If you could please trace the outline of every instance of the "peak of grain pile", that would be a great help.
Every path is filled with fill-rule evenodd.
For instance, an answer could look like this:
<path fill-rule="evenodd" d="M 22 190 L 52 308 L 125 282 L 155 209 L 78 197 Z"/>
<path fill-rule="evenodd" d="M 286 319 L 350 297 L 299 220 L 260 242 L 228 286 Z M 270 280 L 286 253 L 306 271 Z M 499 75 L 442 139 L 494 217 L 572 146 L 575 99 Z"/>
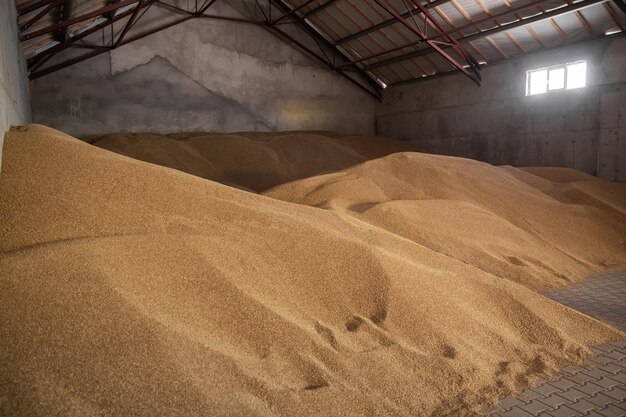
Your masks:
<path fill-rule="evenodd" d="M 141 160 L 176 169 L 201 177 L 245 189 L 261 191 L 280 184 L 326 172 L 337 171 L 371 159 L 402 151 L 417 151 L 416 146 L 409 143 L 381 137 L 361 136 L 343 136 L 322 132 L 279 132 L 275 133 L 253 132 L 238 132 L 230 134 L 204 133 L 195 132 L 165 135 L 150 133 L 120 133 L 89 137 L 84 140 L 98 147 Z"/>
<path fill-rule="evenodd" d="M 317 176 L 279 186 L 267 191 L 264 195 L 287 201 L 334 210 L 350 223 L 364 222 L 391 232 L 443 255 L 474 266 L 497 276 L 514 280 L 536 290 L 547 290 L 579 280 L 593 272 L 626 265 L 626 184 L 612 183 L 566 168 L 527 168 L 497 167 L 469 159 L 412 152 L 396 154 L 367 162 L 340 172 Z"/>
<path fill-rule="evenodd" d="M 463 159 L 407 153 L 370 161 L 340 173 L 324 175 L 280 186 L 263 196 L 232 188 L 190 174 L 116 155 L 43 126 L 29 125 L 7 133 L 0 179 L 0 409 L 2 415 L 75 415 L 358 416 L 473 415 L 520 384 L 553 374 L 559 365 L 581 361 L 591 344 L 625 337 L 617 330 L 542 297 L 533 288 L 560 285 L 582 271 L 624 259 L 624 186 L 552 173 L 497 168 Z M 519 278 L 500 262 L 533 271 Z M 441 222 L 449 220 L 451 231 L 444 231 Z M 525 245 L 531 255 L 517 253 Z"/>

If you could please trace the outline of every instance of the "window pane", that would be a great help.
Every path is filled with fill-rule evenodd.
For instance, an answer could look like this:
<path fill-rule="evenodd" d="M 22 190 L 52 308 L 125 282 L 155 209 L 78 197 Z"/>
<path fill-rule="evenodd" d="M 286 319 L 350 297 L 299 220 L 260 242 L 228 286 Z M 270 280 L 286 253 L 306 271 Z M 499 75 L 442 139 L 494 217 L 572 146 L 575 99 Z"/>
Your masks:
<path fill-rule="evenodd" d="M 547 90 L 547 80 L 548 70 L 539 70 L 537 71 L 533 71 L 528 73 L 529 79 L 529 84 L 528 82 L 529 88 L 528 95 L 531 95 L 545 93 Z"/>
<path fill-rule="evenodd" d="M 549 71 L 548 79 L 549 83 L 548 90 L 563 89 L 565 86 L 565 68 L 556 68 L 558 69 L 553 69 Z"/>
<path fill-rule="evenodd" d="M 586 62 L 571 64 L 567 66 L 567 89 L 570 89 L 584 87 L 586 84 Z"/>

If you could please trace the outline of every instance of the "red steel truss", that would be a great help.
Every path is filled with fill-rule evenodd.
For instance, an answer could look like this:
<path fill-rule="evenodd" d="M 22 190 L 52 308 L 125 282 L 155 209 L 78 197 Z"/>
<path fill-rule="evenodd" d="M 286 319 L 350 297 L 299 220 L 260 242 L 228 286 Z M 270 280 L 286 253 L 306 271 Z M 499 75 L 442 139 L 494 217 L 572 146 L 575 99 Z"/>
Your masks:
<path fill-rule="evenodd" d="M 268 0 L 263 4 L 258 0 L 254 0 L 260 19 L 249 19 L 210 14 L 209 10 L 218 0 L 198 0 L 190 11 L 161 0 L 109 0 L 76 15 L 71 13 L 72 0 L 41 0 L 25 2 L 18 6 L 20 39 L 23 43 L 44 40 L 27 59 L 29 78 L 35 79 L 125 45 L 192 19 L 215 19 L 257 25 L 265 28 L 275 35 L 293 44 L 331 69 L 337 72 L 368 93 L 380 100 L 385 86 L 364 63 L 364 59 L 356 60 L 342 49 L 341 43 L 331 39 L 312 23 L 311 18 L 338 1 L 330 0 L 320 3 L 309 0 L 295 6 L 285 0 Z M 416 43 L 422 42 L 431 50 L 437 51 L 456 68 L 480 84 L 479 66 L 474 59 L 429 13 L 430 6 L 425 6 L 415 0 L 410 8 L 405 0 L 406 11 L 400 12 L 388 0 L 373 0 L 417 36 Z M 151 7 L 159 7 L 172 12 L 173 18 L 141 31 L 137 24 Z M 104 35 L 101 42 L 94 42 L 94 33 L 105 30 L 111 33 L 107 40 Z M 448 53 L 444 48 L 453 48 L 455 54 Z M 56 20 L 49 20 L 52 15 L 61 16 Z M 70 49 L 81 53 L 68 53 Z M 418 19 L 425 23 L 421 28 Z M 114 25 L 118 28 L 115 34 L 113 29 Z"/>
<path fill-rule="evenodd" d="M 417 7 L 418 11 L 412 11 L 406 1 L 402 0 L 411 19 L 401 14 L 391 3 L 386 0 L 375 0 L 376 3 L 416 35 L 418 38 L 440 54 L 452 65 L 467 76 L 473 81 L 479 85 L 481 80 L 480 73 L 480 67 L 477 61 L 440 25 L 438 21 L 431 16 L 429 11 L 416 0 L 411 1 Z M 458 56 L 458 59 L 446 52 L 442 47 L 452 47 Z M 429 36 L 428 31 L 429 26 L 434 31 L 433 36 Z M 443 37 L 445 40 L 435 40 L 434 37 Z M 423 21 L 423 25 L 419 24 Z"/>

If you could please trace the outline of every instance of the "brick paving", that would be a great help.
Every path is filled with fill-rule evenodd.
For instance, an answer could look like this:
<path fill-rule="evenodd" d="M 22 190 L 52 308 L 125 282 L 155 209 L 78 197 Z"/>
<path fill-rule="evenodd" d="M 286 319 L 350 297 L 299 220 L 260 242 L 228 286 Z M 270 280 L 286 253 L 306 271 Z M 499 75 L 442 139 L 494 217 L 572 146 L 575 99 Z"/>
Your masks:
<path fill-rule="evenodd" d="M 545 295 L 554 300 L 598 319 L 606 322 L 626 332 L 626 270 L 621 270 L 597 274 L 581 282 L 562 289 L 546 293 Z"/>
<path fill-rule="evenodd" d="M 560 379 L 553 381 L 542 381 L 534 387 L 524 390 L 519 396 L 503 399 L 495 406 L 489 408 L 485 413 L 490 417 L 626 417 L 626 340 L 611 342 L 592 348 L 593 354 L 583 367 L 571 366 L 562 369 Z M 550 292 L 545 295 L 554 300 L 608 323 L 626 332 L 626 270 L 622 270 L 594 275 L 585 281 L 560 290 Z"/>

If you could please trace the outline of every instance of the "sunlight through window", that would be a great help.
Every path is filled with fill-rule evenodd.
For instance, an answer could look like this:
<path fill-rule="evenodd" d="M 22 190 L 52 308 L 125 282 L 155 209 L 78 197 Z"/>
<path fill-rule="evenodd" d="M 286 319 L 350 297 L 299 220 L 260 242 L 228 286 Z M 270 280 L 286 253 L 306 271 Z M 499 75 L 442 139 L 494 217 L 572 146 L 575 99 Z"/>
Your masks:
<path fill-rule="evenodd" d="M 575 62 L 537 69 L 527 71 L 526 84 L 526 96 L 533 95 L 542 94 L 554 91 L 567 90 L 586 87 L 586 61 L 577 61 Z"/>
<path fill-rule="evenodd" d="M 586 83 L 586 62 L 583 61 L 578 63 L 568 64 L 567 67 L 567 89 L 571 89 L 585 87 Z"/>

